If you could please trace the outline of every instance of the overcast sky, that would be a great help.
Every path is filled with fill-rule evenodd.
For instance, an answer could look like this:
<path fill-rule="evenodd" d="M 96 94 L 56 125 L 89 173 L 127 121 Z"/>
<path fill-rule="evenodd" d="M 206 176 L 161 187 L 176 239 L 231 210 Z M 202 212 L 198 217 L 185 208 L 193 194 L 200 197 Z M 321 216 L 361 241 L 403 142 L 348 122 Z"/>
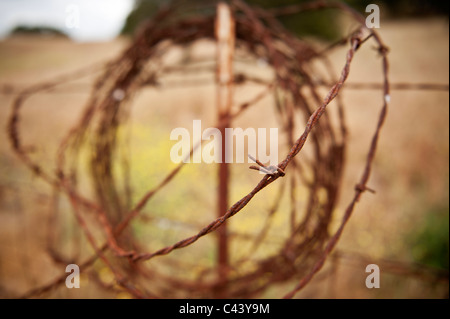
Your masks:
<path fill-rule="evenodd" d="M 118 35 L 124 23 L 127 16 L 133 7 L 134 0 L 0 0 L 0 38 L 6 37 L 11 30 L 18 25 L 55 27 L 63 31 L 76 41 L 106 41 L 111 39 Z"/>

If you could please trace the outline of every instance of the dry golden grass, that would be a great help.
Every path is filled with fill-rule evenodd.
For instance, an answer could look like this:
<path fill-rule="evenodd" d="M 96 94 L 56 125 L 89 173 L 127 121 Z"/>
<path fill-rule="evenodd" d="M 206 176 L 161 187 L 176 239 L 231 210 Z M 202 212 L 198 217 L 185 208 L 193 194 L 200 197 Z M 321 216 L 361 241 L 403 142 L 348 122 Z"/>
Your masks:
<path fill-rule="evenodd" d="M 382 132 L 369 186 L 376 190 L 376 195 L 368 193 L 363 196 L 336 250 L 367 256 L 372 264 L 386 259 L 411 263 L 413 254 L 409 236 L 424 223 L 424 219 L 439 206 L 448 214 L 449 91 L 393 90 L 388 117 Z M 13 296 L 45 283 L 61 273 L 61 266 L 53 264 L 45 251 L 45 241 L 50 189 L 32 176 L 11 152 L 6 134 L 6 123 L 14 95 L 0 93 L 0 296 Z M 76 44 L 62 39 L 38 39 L 25 37 L 6 40 L 0 43 L 0 84 L 23 86 L 46 80 L 69 71 L 117 56 L 129 41 L 122 39 L 107 43 Z M 440 19 L 383 22 L 380 34 L 390 49 L 390 78 L 392 82 L 448 83 L 449 71 L 449 53 L 448 22 Z M 448 293 L 448 282 L 434 284 L 428 279 L 382 272 L 382 288 L 369 290 L 365 286 L 365 264 L 354 260 L 337 262 L 335 275 L 321 279 L 320 275 L 297 296 L 305 298 L 438 298 Z M 168 141 L 171 128 L 179 126 L 190 128 L 193 119 L 202 118 L 205 125 L 214 123 L 215 115 L 214 90 L 209 86 L 201 89 L 181 88 L 156 91 L 151 89 L 137 95 L 132 120 L 139 127 L 144 127 L 140 134 L 154 134 L 163 140 L 166 133 Z M 92 83 L 93 77 L 78 82 L 86 88 L 85 92 L 61 93 L 43 93 L 29 99 L 23 121 L 23 139 L 28 143 L 42 145 L 32 150 L 43 160 L 52 160 L 50 152 L 80 113 L 89 93 L 87 84 Z M 344 91 L 350 135 L 346 172 L 340 203 L 341 210 L 349 202 L 355 183 L 359 177 L 381 104 L 381 92 L 374 90 L 349 90 Z M 380 60 L 370 47 L 364 46 L 354 59 L 348 81 L 353 83 L 381 81 Z M 261 114 L 246 114 L 235 124 L 244 128 L 254 126 L 255 121 L 260 125 L 270 127 L 273 123 Z M 59 291 L 51 297 L 115 297 L 92 291 L 87 292 Z M 337 71 L 343 65 L 345 50 L 338 50 L 331 57 Z M 267 297 L 281 297 L 289 285 L 282 287 L 275 287 L 267 292 Z M 258 90 L 247 86 L 245 91 L 237 92 L 237 99 L 246 100 Z M 201 44 L 196 54 L 208 55 L 209 45 Z M 257 105 L 270 111 L 271 102 L 269 97 Z M 214 211 L 214 199 L 198 200 Z M 67 240 L 80 234 L 76 229 L 68 229 Z M 245 165 L 236 167 L 239 175 L 247 169 Z M 245 221 L 246 216 L 237 215 L 233 220 Z M 74 249 L 69 242 L 63 245 L 70 251 Z M 208 222 L 213 215 L 204 217 L 201 222 Z M 239 190 L 231 196 L 239 198 Z M 166 240 L 170 243 L 173 238 L 169 236 Z M 326 266 L 334 265 L 330 260 Z"/>

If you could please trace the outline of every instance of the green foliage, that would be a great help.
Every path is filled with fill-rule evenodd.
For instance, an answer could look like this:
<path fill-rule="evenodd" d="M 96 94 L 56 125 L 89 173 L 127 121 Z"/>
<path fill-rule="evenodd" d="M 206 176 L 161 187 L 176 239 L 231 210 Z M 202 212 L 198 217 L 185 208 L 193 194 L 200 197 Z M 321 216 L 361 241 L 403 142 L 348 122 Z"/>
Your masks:
<path fill-rule="evenodd" d="M 427 265 L 434 267 L 448 269 L 449 265 L 449 212 L 448 205 L 444 206 L 439 206 L 431 207 L 420 226 L 413 233 L 410 240 L 412 248 L 412 255 L 415 261 Z"/>
<path fill-rule="evenodd" d="M 403 17 L 424 17 L 436 15 L 443 15 L 448 17 L 449 11 L 449 1 L 431 0 L 405 0 L 389 1 L 385 0 L 378 2 L 381 11 L 386 8 L 390 17 L 394 18 Z M 363 1 L 355 1 L 358 2 L 365 2 Z"/>
<path fill-rule="evenodd" d="M 325 40 L 334 40 L 338 38 L 340 34 L 338 16 L 335 10 L 324 9 L 326 10 L 309 11 L 302 13 L 284 16 L 281 16 L 277 19 L 290 31 L 299 36 L 313 36 Z M 282 7 L 308 2 L 307 0 L 282 0 L 278 1 L 268 0 L 246 0 L 249 4 L 267 9 Z"/>
<path fill-rule="evenodd" d="M 58 29 L 52 27 L 42 26 L 37 26 L 33 27 L 27 26 L 17 26 L 9 33 L 12 35 L 28 34 L 31 35 L 39 35 L 52 36 L 63 37 L 67 38 L 68 36 L 62 31 Z"/>
<path fill-rule="evenodd" d="M 340 35 L 338 22 L 336 16 L 332 10 L 322 10 L 318 11 L 280 17 L 279 21 L 290 31 L 299 36 L 314 36 L 322 39 L 331 40 L 335 39 Z M 140 23 L 152 17 L 157 11 L 160 6 L 171 2 L 177 4 L 182 3 L 186 3 L 185 1 L 143 0 L 138 0 L 134 9 L 130 14 L 127 19 L 121 34 L 130 34 L 134 33 Z M 251 5 L 269 9 L 277 7 L 301 3 L 307 1 L 289 0 L 274 1 L 272 0 L 248 0 L 247 3 Z M 206 2 L 202 0 L 190 0 L 189 7 L 196 13 L 206 12 L 204 4 L 206 3 L 211 6 L 215 1 Z M 180 14 L 184 15 L 183 9 Z"/>
<path fill-rule="evenodd" d="M 282 16 L 277 19 L 291 32 L 299 36 L 311 36 L 325 40 L 336 40 L 341 34 L 339 19 L 340 16 L 339 11 L 331 9 L 326 9 L 315 11 L 308 11 L 304 13 Z M 366 16 L 365 9 L 367 5 L 374 3 L 379 5 L 381 13 L 382 19 L 389 17 L 393 18 L 402 17 L 418 17 L 434 15 L 446 15 L 448 18 L 449 6 L 449 2 L 445 1 L 432 0 L 428 1 L 418 0 L 382 1 L 362 0 L 346 0 L 342 1 Z M 178 0 L 136 0 L 135 8 L 129 15 L 123 28 L 122 33 L 128 35 L 133 34 L 141 22 L 152 17 L 162 5 L 166 5 L 170 3 L 188 5 L 194 12 L 201 13 L 205 8 L 204 4 L 212 5 L 219 1 L 192 0 L 188 1 Z M 310 2 L 310 0 L 245 0 L 248 4 L 268 9 Z M 179 14 L 187 14 L 182 9 Z"/>
<path fill-rule="evenodd" d="M 124 26 L 121 33 L 127 35 L 133 34 L 140 24 L 144 21 L 151 18 L 158 10 L 158 9 L 163 3 L 168 1 L 156 0 L 137 0 L 135 7 L 130 13 L 127 18 Z"/>

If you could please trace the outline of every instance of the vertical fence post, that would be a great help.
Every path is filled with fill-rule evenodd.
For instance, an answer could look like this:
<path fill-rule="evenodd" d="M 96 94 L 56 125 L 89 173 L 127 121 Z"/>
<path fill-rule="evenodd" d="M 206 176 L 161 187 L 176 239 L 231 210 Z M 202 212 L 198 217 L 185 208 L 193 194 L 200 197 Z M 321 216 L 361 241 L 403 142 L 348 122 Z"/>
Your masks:
<path fill-rule="evenodd" d="M 226 144 L 225 133 L 225 128 L 231 125 L 230 114 L 232 103 L 233 87 L 232 89 L 233 79 L 232 65 L 235 41 L 235 27 L 233 18 L 229 6 L 224 3 L 219 3 L 217 7 L 217 12 L 215 28 L 215 33 L 217 41 L 217 101 L 219 129 L 221 133 L 222 155 L 218 173 L 217 213 L 219 217 L 223 215 L 228 208 L 229 174 L 229 165 L 226 161 L 226 155 L 230 146 Z M 219 279 L 217 293 L 217 297 L 222 298 L 226 297 L 226 284 L 229 260 L 228 251 L 228 245 L 227 226 L 225 222 L 217 231 L 218 235 L 217 270 Z"/>

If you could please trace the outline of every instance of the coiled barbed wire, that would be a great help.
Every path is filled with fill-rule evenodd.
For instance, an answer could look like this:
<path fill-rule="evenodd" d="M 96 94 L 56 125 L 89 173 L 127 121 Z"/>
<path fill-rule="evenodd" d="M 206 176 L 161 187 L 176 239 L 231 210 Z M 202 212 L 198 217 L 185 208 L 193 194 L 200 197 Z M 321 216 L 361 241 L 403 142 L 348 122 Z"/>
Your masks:
<path fill-rule="evenodd" d="M 263 83 L 264 90 L 259 95 L 240 105 L 231 116 L 235 119 L 266 95 L 274 94 L 280 125 L 285 131 L 291 148 L 273 173 L 265 175 L 251 191 L 236 202 L 221 216 L 204 227 L 196 234 L 163 248 L 148 252 L 139 250 L 140 245 L 129 231 L 130 223 L 159 191 L 169 185 L 186 164 L 182 163 L 166 175 L 159 184 L 146 192 L 133 208 L 127 207 L 124 193 L 119 188 L 113 169 L 117 144 L 117 129 L 127 120 L 134 93 L 145 86 L 157 85 L 158 77 L 169 71 L 163 67 L 145 68 L 149 61 L 158 61 L 172 46 L 185 45 L 201 39 L 214 39 L 214 15 L 178 18 L 176 8 L 165 7 L 150 21 L 142 26 L 131 45 L 116 59 L 102 66 L 103 72 L 96 81 L 81 118 L 62 140 L 56 158 L 56 171 L 50 171 L 31 157 L 23 146 L 20 133 L 21 112 L 26 99 L 33 95 L 84 75 L 92 70 L 83 70 L 48 83 L 39 84 L 22 91 L 14 101 L 8 128 L 12 147 L 21 160 L 38 176 L 53 186 L 56 193 L 66 195 L 70 200 L 77 221 L 95 252 L 93 256 L 79 263 L 84 270 L 99 259 L 111 270 L 118 286 L 136 298 L 160 298 L 178 296 L 211 297 L 220 287 L 228 298 L 247 298 L 257 296 L 273 284 L 298 279 L 298 285 L 283 297 L 291 298 L 308 283 L 321 268 L 338 241 L 362 193 L 366 191 L 379 136 L 386 115 L 389 97 L 387 48 L 375 31 L 365 27 L 364 18 L 346 5 L 336 2 L 314 2 L 300 7 L 295 11 L 335 8 L 348 12 L 361 26 L 339 43 L 349 47 L 340 75 L 336 76 L 330 68 L 326 50 L 320 52 L 308 43 L 293 36 L 276 21 L 274 12 L 253 8 L 240 1 L 233 1 L 231 5 L 236 26 L 236 45 L 256 58 L 262 58 L 272 67 L 275 75 L 273 82 Z M 284 241 L 277 253 L 256 261 L 253 269 L 219 280 L 189 280 L 166 276 L 153 269 L 148 261 L 157 256 L 163 256 L 193 244 L 203 237 L 217 230 L 225 221 L 239 213 L 263 189 L 281 178 L 290 179 L 290 234 Z M 331 234 L 330 223 L 335 215 L 345 160 L 347 130 L 343 104 L 338 95 L 343 88 L 355 53 L 368 40 L 374 41 L 382 60 L 383 81 L 380 102 L 382 106 L 360 179 L 356 184 L 354 197 L 347 207 L 337 230 Z M 80 170 L 75 160 L 84 149 L 91 149 L 90 172 L 95 191 L 95 201 L 82 195 L 77 180 Z M 321 83 L 330 83 L 313 75 L 312 63 L 318 60 L 325 65 L 334 81 L 325 97 L 321 98 L 318 88 Z M 307 203 L 301 213 L 297 210 L 294 189 L 297 178 L 306 184 L 308 189 Z M 268 209 L 264 226 L 253 239 L 253 250 L 265 239 L 273 215 L 279 204 L 278 200 Z M 64 282 L 65 274 L 47 285 L 34 289 L 22 297 L 30 297 L 50 291 Z M 313 160 L 306 162 L 297 161 L 297 156 L 307 141 L 313 146 Z M 333 125 L 326 108 L 336 98 L 339 117 Z M 164 288 L 149 289 L 142 281 L 163 280 Z M 294 130 L 302 116 L 307 119 L 301 136 Z M 252 80 L 249 76 L 238 74 L 234 80 L 236 85 Z M 101 230 L 105 242 L 99 244 L 93 231 Z M 319 190 L 326 191 L 325 199 L 318 201 Z M 94 216 L 95 223 L 91 224 L 87 221 L 87 215 Z M 312 171 L 312 178 L 303 174 L 304 170 Z M 287 189 L 282 187 L 277 198 Z M 196 149 L 197 145 L 191 149 L 190 157 Z M 60 258 L 53 252 L 53 259 Z"/>

